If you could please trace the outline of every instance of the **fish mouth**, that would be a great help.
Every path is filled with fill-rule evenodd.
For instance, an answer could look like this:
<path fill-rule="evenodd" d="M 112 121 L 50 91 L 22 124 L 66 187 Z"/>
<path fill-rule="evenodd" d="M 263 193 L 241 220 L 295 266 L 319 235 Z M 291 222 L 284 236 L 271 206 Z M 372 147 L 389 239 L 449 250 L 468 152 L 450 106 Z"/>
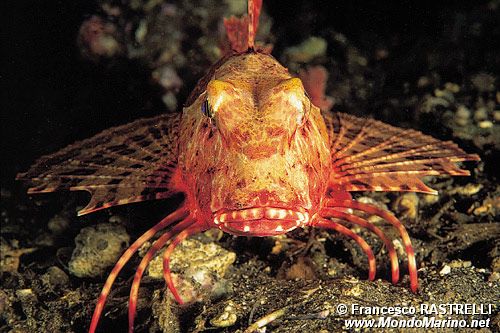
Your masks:
<path fill-rule="evenodd" d="M 219 228 L 227 232 L 238 235 L 259 236 L 266 236 L 283 234 L 299 227 L 306 225 L 310 219 L 308 211 L 303 208 L 293 209 L 289 209 L 277 207 L 253 207 L 251 208 L 236 210 L 220 210 L 214 214 L 214 224 Z"/>

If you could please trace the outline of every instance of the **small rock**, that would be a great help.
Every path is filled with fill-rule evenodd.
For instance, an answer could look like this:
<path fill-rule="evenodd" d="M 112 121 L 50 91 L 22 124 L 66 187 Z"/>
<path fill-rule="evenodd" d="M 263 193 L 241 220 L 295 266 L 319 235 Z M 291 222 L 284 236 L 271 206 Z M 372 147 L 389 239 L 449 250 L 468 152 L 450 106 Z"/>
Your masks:
<path fill-rule="evenodd" d="M 449 274 L 451 271 L 451 267 L 447 265 L 443 266 L 443 267 L 439 273 L 442 276 Z"/>
<path fill-rule="evenodd" d="M 493 114 L 493 118 L 495 122 L 500 122 L 500 112 L 499 110 L 495 110 Z"/>
<path fill-rule="evenodd" d="M 229 327 L 235 324 L 238 318 L 237 313 L 237 308 L 236 304 L 232 301 L 230 299 L 225 307 L 223 312 L 210 320 L 210 324 L 211 324 L 215 327 Z"/>
<path fill-rule="evenodd" d="M 483 185 L 481 184 L 468 183 L 468 184 L 462 187 L 459 187 L 451 191 L 450 190 L 450 194 L 454 194 L 456 193 L 465 196 L 472 196 L 478 193 L 483 187 Z"/>
<path fill-rule="evenodd" d="M 500 273 L 500 257 L 496 257 L 492 260 L 491 267 L 492 271 Z"/>
<path fill-rule="evenodd" d="M 397 198 L 394 204 L 394 209 L 402 213 L 402 216 L 413 220 L 416 219 L 418 212 L 419 198 L 416 193 L 409 192 L 411 193 L 405 193 Z"/>
<path fill-rule="evenodd" d="M 457 125 L 461 126 L 465 126 L 469 122 L 470 114 L 470 110 L 465 107 L 466 106 L 460 105 L 457 109 L 456 113 L 455 114 L 455 121 Z"/>
<path fill-rule="evenodd" d="M 126 221 L 122 216 L 118 215 L 113 215 L 109 217 L 108 222 L 114 224 L 120 224 L 124 225 L 126 222 Z"/>
<path fill-rule="evenodd" d="M 437 89 L 434 90 L 434 95 L 439 98 L 442 98 L 451 103 L 454 103 L 455 99 L 455 98 L 452 92 L 448 90 L 444 89 L 443 90 Z"/>
<path fill-rule="evenodd" d="M 17 272 L 20 264 L 20 257 L 24 254 L 32 253 L 37 249 L 33 248 L 18 248 L 18 244 L 13 240 L 9 243 L 4 239 L 0 237 L 0 272 L 8 272 L 12 273 Z"/>
<path fill-rule="evenodd" d="M 435 203 L 439 201 L 439 195 L 427 194 L 426 194 L 422 196 L 423 202 L 426 205 L 430 205 Z"/>
<path fill-rule="evenodd" d="M 489 276 L 488 280 L 489 282 L 493 282 L 500 281 L 500 272 L 494 272 Z"/>
<path fill-rule="evenodd" d="M 125 48 L 118 40 L 117 35 L 117 27 L 113 24 L 96 15 L 94 15 L 84 21 L 83 22 L 78 33 L 78 37 L 77 41 L 81 54 L 85 57 L 96 62 L 101 57 L 105 57 L 107 58 L 115 56 L 124 52 Z"/>
<path fill-rule="evenodd" d="M 431 80 L 427 77 L 426 76 L 422 76 L 418 79 L 417 83 L 417 87 L 422 88 L 427 86 L 431 84 Z"/>
<path fill-rule="evenodd" d="M 124 227 L 118 225 L 106 224 L 99 224 L 99 225 L 83 228 L 75 239 L 76 247 L 73 252 L 70 260 L 68 266 L 70 273 L 78 277 L 96 277 L 104 274 L 107 268 L 115 264 L 124 249 L 128 246 L 130 239 Z"/>
<path fill-rule="evenodd" d="M 54 288 L 54 287 L 67 285 L 66 284 L 69 282 L 69 278 L 65 272 L 58 267 L 56 266 L 52 266 L 47 269 L 47 272 L 43 275 L 41 277 L 42 282 L 47 286 Z"/>
<path fill-rule="evenodd" d="M 180 332 L 180 324 L 176 309 L 177 309 L 172 300 L 168 295 L 169 291 L 167 290 L 163 291 L 159 290 L 155 290 L 153 294 L 152 307 L 153 315 L 155 318 L 163 333 L 176 333 Z"/>
<path fill-rule="evenodd" d="M 27 288 L 29 289 L 22 289 L 16 290 L 16 296 L 21 299 L 35 299 L 36 297 L 36 296 L 31 288 Z"/>
<path fill-rule="evenodd" d="M 485 215 L 489 214 L 495 216 L 500 209 L 500 197 L 494 197 L 492 198 L 488 197 L 483 201 L 479 207 L 472 206 L 469 210 L 469 213 L 472 209 L 473 214 L 477 216 L 481 215 Z"/>
<path fill-rule="evenodd" d="M 478 123 L 478 126 L 481 128 L 485 129 L 492 128 L 493 126 L 493 122 L 488 120 L 484 120 L 486 121 L 482 121 Z"/>
<path fill-rule="evenodd" d="M 52 233 L 56 235 L 60 235 L 64 233 L 69 227 L 70 224 L 69 219 L 60 215 L 56 215 L 50 219 L 48 223 L 48 228 Z"/>
<path fill-rule="evenodd" d="M 231 291 L 231 286 L 223 277 L 236 258 L 236 254 L 225 249 L 215 243 L 210 243 L 206 244 L 194 239 L 189 239 L 184 241 L 176 248 L 171 257 L 170 264 L 174 283 L 184 301 L 189 302 L 202 298 L 202 293 L 208 293 L 211 297 L 216 297 L 227 294 Z M 150 263 L 147 271 L 149 276 L 158 279 L 163 279 L 163 250 Z"/>
<path fill-rule="evenodd" d="M 488 116 L 488 110 L 484 107 L 479 107 L 474 113 L 474 120 L 477 122 L 484 121 L 482 120 L 487 120 Z"/>
<path fill-rule="evenodd" d="M 490 92 L 494 90 L 495 88 L 495 78 L 494 76 L 487 73 L 478 73 L 471 78 L 471 81 L 474 87 L 480 92 Z"/>
<path fill-rule="evenodd" d="M 194 239 L 188 239 L 179 244 L 172 254 L 170 262 L 172 271 L 185 271 L 200 268 L 206 268 L 218 276 L 223 277 L 228 268 L 233 264 L 236 258 L 236 254 L 225 249 L 215 243 L 210 243 L 206 244 Z M 163 251 L 151 261 L 148 267 L 148 275 L 159 280 L 163 278 L 163 264 L 162 259 Z"/>
<path fill-rule="evenodd" d="M 144 40 L 146 36 L 148 31 L 147 27 L 147 23 L 146 20 L 141 20 L 135 32 L 135 39 L 137 42 L 138 43 L 142 43 Z"/>
<path fill-rule="evenodd" d="M 453 260 L 448 265 L 452 268 L 468 268 L 472 266 L 472 265 L 471 261 Z"/>
<path fill-rule="evenodd" d="M 11 307 L 11 305 L 9 301 L 9 297 L 6 292 L 1 289 L 0 290 L 0 317 L 6 318 L 4 316 L 4 311 L 9 307 Z"/>
<path fill-rule="evenodd" d="M 285 279 L 292 280 L 297 279 L 308 280 L 312 280 L 317 278 L 315 270 L 314 264 L 310 258 L 299 257 L 296 263 L 295 263 L 288 268 L 285 273 Z"/>
<path fill-rule="evenodd" d="M 364 292 L 362 288 L 361 288 L 359 284 L 357 284 L 353 287 L 344 291 L 343 294 L 347 296 L 358 297 L 360 297 L 363 293 Z"/>
<path fill-rule="evenodd" d="M 446 82 L 444 86 L 446 90 L 447 90 L 455 94 L 459 92 L 460 92 L 460 85 L 459 85 L 455 83 L 450 82 Z"/>
<path fill-rule="evenodd" d="M 451 105 L 450 104 L 446 99 L 429 95 L 425 95 L 427 96 L 424 96 L 423 101 L 419 110 L 424 113 L 429 113 L 433 111 L 437 108 L 440 107 L 447 108 Z"/>
<path fill-rule="evenodd" d="M 173 67 L 166 65 L 168 66 L 163 66 L 155 70 L 152 74 L 153 79 L 155 79 L 165 90 L 170 91 L 177 91 L 183 86 L 183 82 L 177 74 L 177 73 Z"/>
<path fill-rule="evenodd" d="M 171 91 L 169 91 L 162 96 L 162 100 L 165 105 L 168 109 L 172 111 L 176 109 L 177 107 L 178 102 L 175 94 Z"/>

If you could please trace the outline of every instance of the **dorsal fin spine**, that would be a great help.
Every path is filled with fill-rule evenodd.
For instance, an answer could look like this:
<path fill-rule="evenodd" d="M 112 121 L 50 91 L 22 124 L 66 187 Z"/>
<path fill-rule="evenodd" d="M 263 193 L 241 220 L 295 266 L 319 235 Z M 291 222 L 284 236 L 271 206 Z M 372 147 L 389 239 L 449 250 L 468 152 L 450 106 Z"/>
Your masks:
<path fill-rule="evenodd" d="M 248 48 L 254 49 L 255 43 L 255 38 L 258 26 L 260 13 L 262 5 L 262 0 L 248 0 L 248 13 L 249 17 L 248 24 Z"/>

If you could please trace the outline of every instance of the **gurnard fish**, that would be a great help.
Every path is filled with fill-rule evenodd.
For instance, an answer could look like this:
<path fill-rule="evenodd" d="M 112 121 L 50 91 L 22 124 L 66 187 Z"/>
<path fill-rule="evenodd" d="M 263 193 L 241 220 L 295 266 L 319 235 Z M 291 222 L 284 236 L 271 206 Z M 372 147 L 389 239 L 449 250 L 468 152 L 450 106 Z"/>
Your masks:
<path fill-rule="evenodd" d="M 350 191 L 394 191 L 438 194 L 422 182 L 424 176 L 450 175 L 457 176 L 469 175 L 468 171 L 457 167 L 456 162 L 480 160 L 477 155 L 467 154 L 451 141 L 443 142 L 414 130 L 397 128 L 372 119 L 364 119 L 338 112 L 323 111 L 317 106 L 325 105 L 323 75 L 295 77 L 263 48 L 256 47 L 255 37 L 263 0 L 248 0 L 248 14 L 240 18 L 233 17 L 224 21 L 230 49 L 200 80 L 185 104 L 181 114 L 165 114 L 109 129 L 91 138 L 73 144 L 55 153 L 38 159 L 30 169 L 16 178 L 31 182 L 30 194 L 66 190 L 91 192 L 90 203 L 77 214 L 83 215 L 114 206 L 143 201 L 168 198 L 177 193 L 185 195 L 181 206 L 144 233 L 124 252 L 109 275 L 99 297 L 88 332 L 95 331 L 112 285 L 122 268 L 143 244 L 160 234 L 141 261 L 134 276 L 129 299 L 129 332 L 133 331 L 140 280 L 148 264 L 158 251 L 166 246 L 163 256 L 163 273 L 166 284 L 179 304 L 183 302 L 172 281 L 169 265 L 170 256 L 177 245 L 189 236 L 214 228 L 239 236 L 271 236 L 284 234 L 297 228 L 312 227 L 334 230 L 354 239 L 368 257 L 370 280 L 374 280 L 376 272 L 375 256 L 366 241 L 347 227 L 346 223 L 367 228 L 382 240 L 390 257 L 392 281 L 395 285 L 399 279 L 399 262 L 393 243 L 381 229 L 353 211 L 379 216 L 397 229 L 406 250 L 411 291 L 418 292 L 417 266 L 410 238 L 403 224 L 389 211 L 351 199 Z"/>

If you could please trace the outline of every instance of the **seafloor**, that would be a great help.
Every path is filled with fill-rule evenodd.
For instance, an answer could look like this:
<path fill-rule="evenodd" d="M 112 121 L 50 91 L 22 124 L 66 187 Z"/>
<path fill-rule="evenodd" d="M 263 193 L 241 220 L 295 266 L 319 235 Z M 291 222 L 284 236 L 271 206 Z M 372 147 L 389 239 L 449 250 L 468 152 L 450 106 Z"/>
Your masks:
<path fill-rule="evenodd" d="M 405 223 L 415 246 L 421 287 L 417 295 L 409 292 L 407 275 L 395 286 L 389 282 L 389 260 L 381 243 L 367 232 L 356 229 L 377 250 L 378 280 L 366 282 L 367 266 L 364 254 L 349 238 L 320 230 L 299 230 L 279 238 L 240 238 L 214 233 L 199 237 L 176 254 L 175 273 L 203 272 L 201 280 L 184 282 L 183 292 L 197 301 L 181 308 L 170 300 L 163 283 L 151 269 L 140 288 L 136 332 L 342 332 L 345 317 L 335 312 L 338 303 L 371 306 L 418 306 L 422 303 L 452 303 L 493 304 L 491 313 L 451 316 L 456 319 L 490 319 L 481 332 L 500 332 L 500 190 L 498 181 L 500 101 L 499 80 L 500 1 L 488 1 L 406 2 L 269 1 L 265 5 L 258 39 L 274 46 L 273 55 L 293 72 L 312 65 L 323 65 L 330 74 L 326 92 L 334 101 L 333 110 L 381 120 L 397 126 L 419 130 L 444 140 L 453 140 L 469 153 L 478 153 L 483 161 L 462 165 L 471 171 L 471 177 L 429 178 L 428 183 L 439 192 L 439 196 L 357 193 L 355 197 L 390 209 Z M 124 1 L 36 2 L 20 1 L 7 9 L 6 87 L 2 103 L 2 171 L 0 253 L 0 332 L 84 332 L 88 326 L 96 299 L 111 266 L 125 245 L 132 241 L 178 204 L 178 200 L 139 203 L 79 217 L 75 213 L 88 199 L 85 193 L 26 196 L 24 185 L 13 181 L 17 172 L 25 171 L 36 158 L 112 126 L 145 116 L 178 111 L 198 78 L 220 57 L 221 17 L 244 12 L 245 1 L 216 0 L 178 1 Z M 126 332 L 128 291 L 139 256 L 131 260 L 114 285 L 98 329 L 103 332 Z M 269 323 L 262 329 L 251 325 L 267 315 Z M 396 238 L 397 232 L 382 224 L 384 231 Z M 457 329 L 444 328 L 425 331 L 453 332 Z M 394 243 L 404 259 L 400 243 Z M 391 331 L 408 331 L 392 327 Z"/>

